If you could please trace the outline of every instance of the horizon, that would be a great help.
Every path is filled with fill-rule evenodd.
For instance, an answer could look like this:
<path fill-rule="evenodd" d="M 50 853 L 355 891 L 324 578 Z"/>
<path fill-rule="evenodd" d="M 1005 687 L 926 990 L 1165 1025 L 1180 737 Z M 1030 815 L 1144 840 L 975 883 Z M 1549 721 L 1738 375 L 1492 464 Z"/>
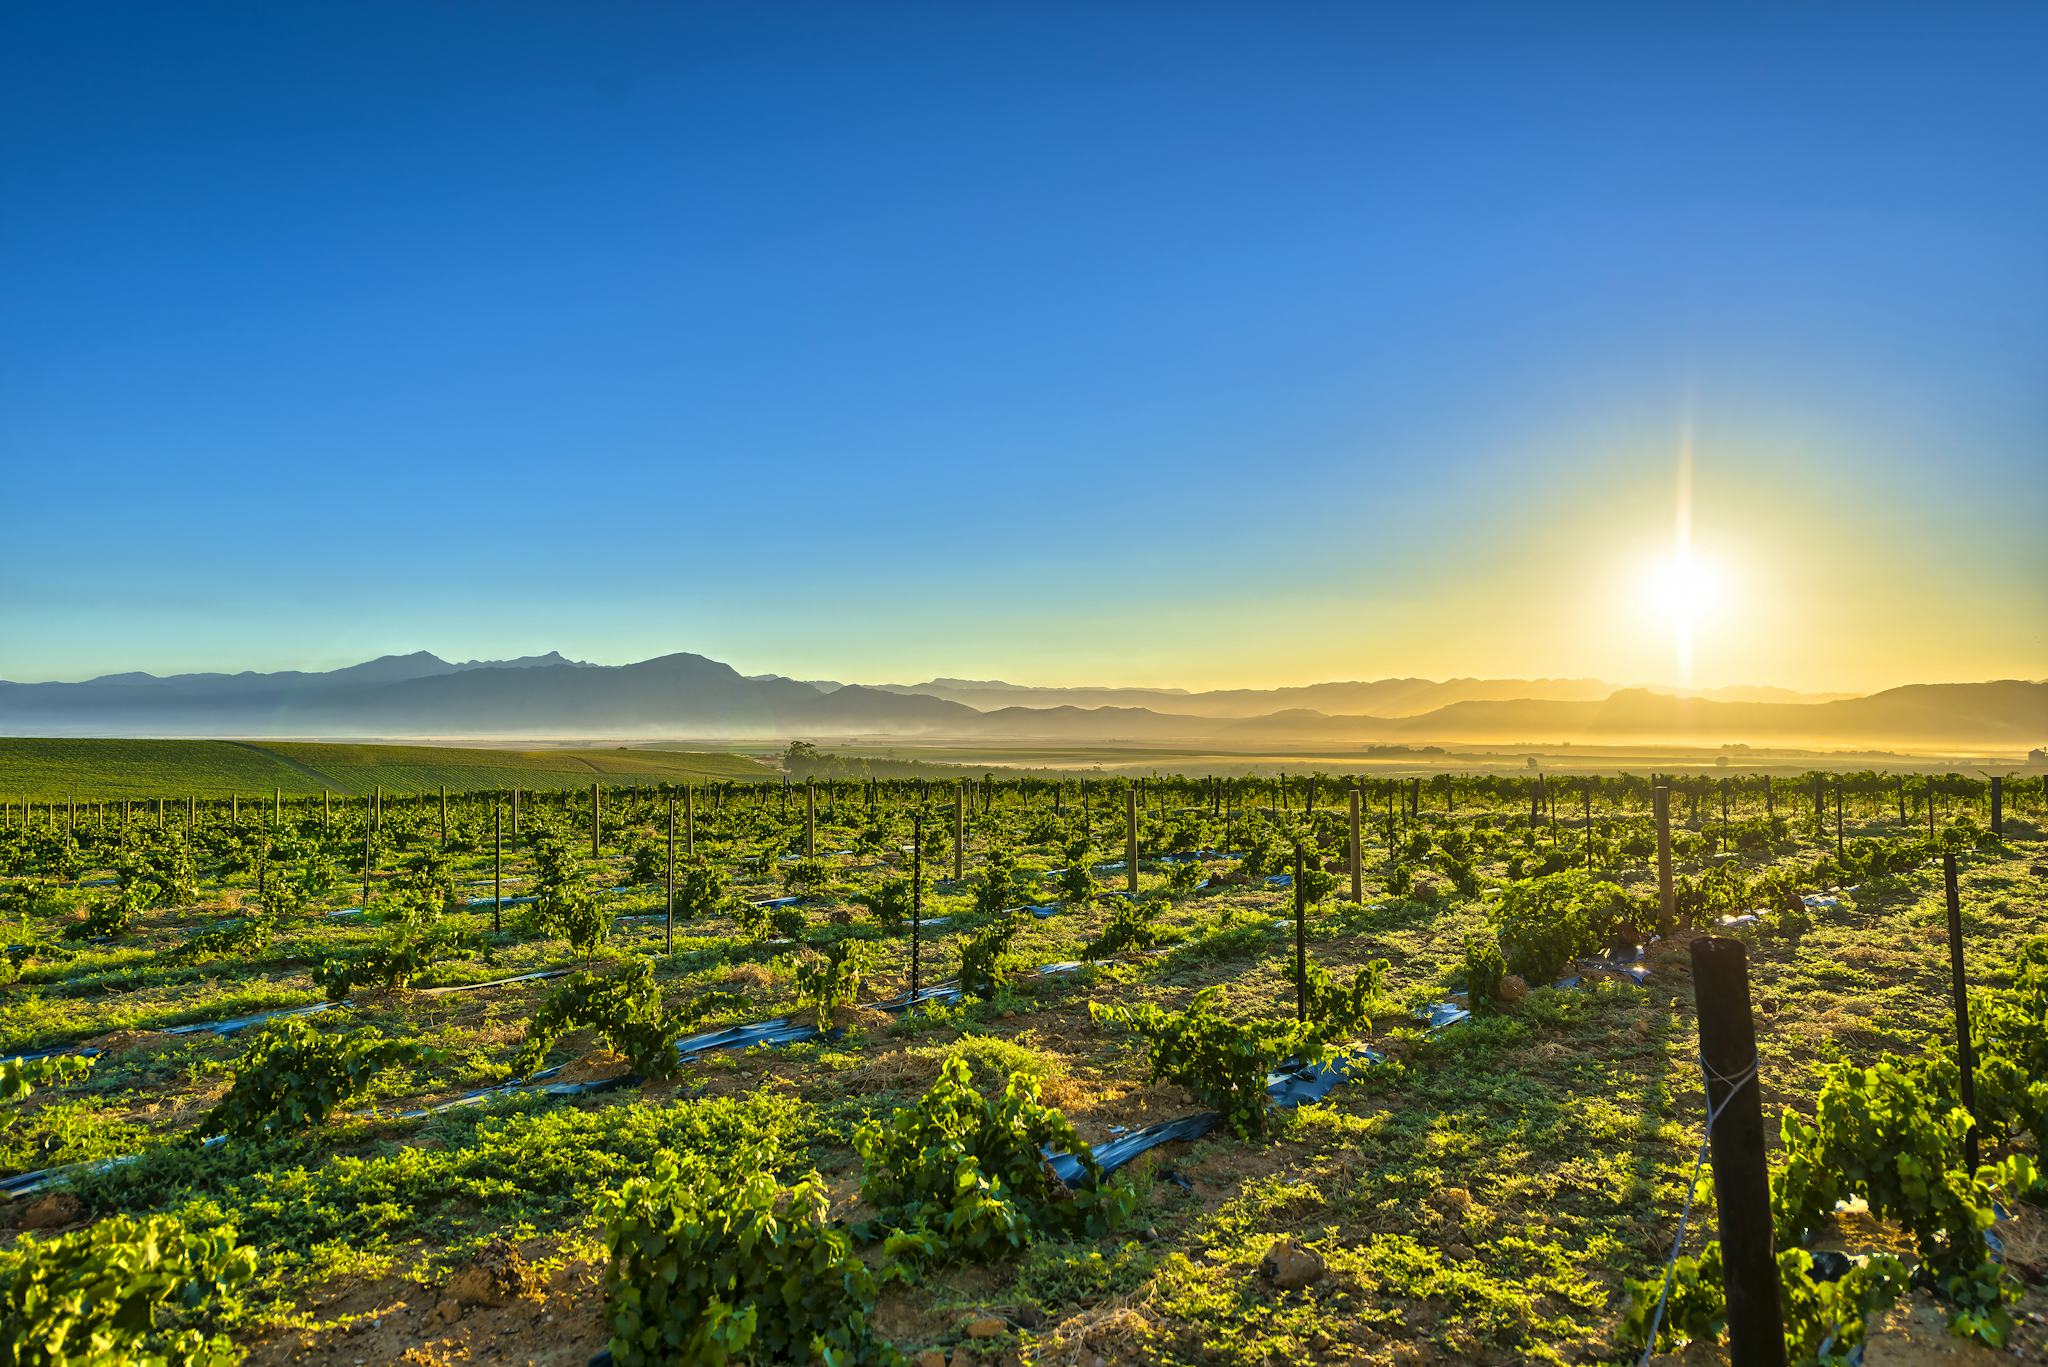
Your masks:
<path fill-rule="evenodd" d="M 1282 12 L 918 8 L 580 11 L 380 6 L 311 13 L 229 3 L 27 8 L 0 63 L 0 251 L 18 262 L 0 335 L 0 471 L 22 510 L 0 569 L 0 678 L 341 667 L 417 639 L 478 659 L 539 635 L 583 659 L 639 660 L 679 638 L 745 672 L 857 679 L 998 678 L 1054 687 L 1266 688 L 1373 677 L 1671 679 L 1668 688 L 1870 693 L 1916 681 L 2048 677 L 2048 557 L 2035 524 L 2048 499 L 2048 174 L 2048 13 L 1999 7 L 1681 13 L 1487 6 L 1405 15 L 1315 5 Z"/>
<path fill-rule="evenodd" d="M 861 679 L 748 668 L 700 650 L 675 649 L 633 659 L 598 660 L 554 647 L 489 656 L 462 657 L 425 646 L 392 650 L 330 666 L 288 665 L 260 668 L 210 668 L 162 671 L 139 667 L 65 679 L 26 679 L 0 675 L 0 684 L 77 684 L 137 674 L 163 679 L 182 675 L 230 677 L 282 673 L 318 674 L 382 661 L 428 656 L 444 664 L 489 666 L 556 659 L 567 665 L 619 668 L 674 656 L 690 656 L 723 665 L 747 680 L 778 678 L 798 682 L 872 688 L 917 688 L 933 685 L 987 686 L 1049 691 L 1154 692 L 1196 694 L 1215 692 L 1275 692 L 1324 686 L 1414 680 L 1436 683 L 1479 682 L 1573 683 L 1596 684 L 1618 692 L 1645 691 L 1678 694 L 1706 694 L 1744 690 L 1785 692 L 1800 699 L 1861 697 L 1905 687 L 2045 681 L 2017 674 L 1973 679 L 1911 679 L 1873 689 L 1795 689 L 1755 681 L 1684 686 L 1659 681 L 1618 681 L 1591 675 L 1390 674 L 1251 685 L 1223 683 L 1195 688 L 1180 684 L 1085 681 L 1057 683 L 945 673 L 918 678 Z"/>

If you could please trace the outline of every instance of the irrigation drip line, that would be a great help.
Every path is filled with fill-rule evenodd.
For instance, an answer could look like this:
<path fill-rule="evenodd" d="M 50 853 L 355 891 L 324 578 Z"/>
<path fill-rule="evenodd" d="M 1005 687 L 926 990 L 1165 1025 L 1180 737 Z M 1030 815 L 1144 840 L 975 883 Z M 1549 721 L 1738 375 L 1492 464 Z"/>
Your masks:
<path fill-rule="evenodd" d="M 1268 1074 L 1266 1090 L 1270 1105 L 1284 1109 L 1320 1100 L 1336 1087 L 1350 1081 L 1361 1067 L 1382 1064 L 1385 1057 L 1376 1051 L 1367 1049 L 1319 1063 L 1291 1062 Z M 1222 1123 L 1221 1112 L 1205 1111 L 1155 1124 L 1090 1147 L 1097 1164 L 1103 1174 L 1115 1171 L 1148 1150 L 1173 1141 L 1201 1138 Z M 1046 1149 L 1042 1151 L 1051 1170 L 1069 1187 L 1079 1187 L 1087 1182 L 1087 1170 L 1076 1155 Z"/>
<path fill-rule="evenodd" d="M 271 1020 L 319 1014 L 347 1003 L 324 1002 L 281 1008 L 216 1021 L 192 1023 L 164 1028 L 162 1033 L 173 1035 L 211 1034 L 227 1036 Z"/>
<path fill-rule="evenodd" d="M 442 995 L 493 988 L 527 982 L 550 980 L 565 976 L 573 970 L 566 967 L 548 968 L 499 979 L 480 982 L 415 989 L 420 995 Z"/>
<path fill-rule="evenodd" d="M 1733 1078 L 1714 1073 L 1702 1055 L 1699 1060 L 1708 1109 L 1693 1171 L 1689 1180 L 1677 1230 L 1663 1275 L 1659 1298 L 1648 1328 L 1646 1343 L 1637 1367 L 1647 1367 L 1655 1347 L 1675 1275 L 1675 1265 L 1680 1254 L 1698 1189 L 1701 1173 L 1709 1152 L 1713 1127 L 1738 1092 L 1757 1078 L 1757 1063 L 1753 1061 L 1743 1072 Z M 1718 1107 L 1711 1102 L 1711 1082 L 1722 1082 L 1727 1089 Z"/>

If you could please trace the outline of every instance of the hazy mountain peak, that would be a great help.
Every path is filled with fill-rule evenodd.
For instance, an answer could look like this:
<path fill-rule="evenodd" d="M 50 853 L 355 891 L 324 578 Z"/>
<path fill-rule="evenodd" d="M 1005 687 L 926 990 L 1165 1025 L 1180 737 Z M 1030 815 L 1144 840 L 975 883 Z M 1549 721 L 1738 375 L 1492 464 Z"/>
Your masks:
<path fill-rule="evenodd" d="M 469 660 L 453 667 L 462 670 L 489 668 L 538 668 L 556 666 L 564 666 L 578 668 L 592 668 L 597 667 L 586 662 L 569 659 L 555 649 L 540 655 L 532 655 L 500 660 Z"/>

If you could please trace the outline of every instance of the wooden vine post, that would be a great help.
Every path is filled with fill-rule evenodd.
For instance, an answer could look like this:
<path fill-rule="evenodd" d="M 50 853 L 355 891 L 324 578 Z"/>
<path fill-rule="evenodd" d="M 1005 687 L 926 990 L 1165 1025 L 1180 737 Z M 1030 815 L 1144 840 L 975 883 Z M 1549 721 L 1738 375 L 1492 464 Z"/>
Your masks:
<path fill-rule="evenodd" d="M 694 858 L 694 785 L 686 784 L 683 789 L 685 828 L 685 851 L 686 857 Z"/>
<path fill-rule="evenodd" d="M 372 872 L 373 809 L 371 801 L 366 800 L 362 879 L 362 910 L 367 913 L 370 903 L 371 876 Z"/>
<path fill-rule="evenodd" d="M 1361 791 L 1354 783 L 1349 794 L 1351 901 L 1362 905 L 1362 866 L 1363 862 L 1361 832 Z"/>
<path fill-rule="evenodd" d="M 816 819 L 816 791 L 813 782 L 807 779 L 806 784 L 805 809 L 805 859 L 812 859 L 816 858 L 815 841 Z"/>
<path fill-rule="evenodd" d="M 671 792 L 668 803 L 666 883 L 665 953 L 673 955 L 673 933 L 675 913 L 675 879 L 677 844 L 676 821 L 676 800 Z"/>
<path fill-rule="evenodd" d="M 2002 776 L 1993 775 L 1989 780 L 1990 830 L 1994 836 L 2003 836 L 2003 803 Z"/>
<path fill-rule="evenodd" d="M 1841 859 L 1841 778 L 1838 774 L 1835 778 L 1835 859 Z"/>
<path fill-rule="evenodd" d="M 1974 1116 L 1974 1058 L 1971 1038 L 1956 857 L 1952 850 L 1943 853 L 1943 869 L 1948 928 L 1953 1004 L 1960 1076 L 1960 1099 L 1963 1109 Z M 1976 1124 L 1973 1119 L 1964 1139 L 1965 1172 L 1974 1172 L 1979 1165 L 1979 1142 Z"/>
<path fill-rule="evenodd" d="M 502 907 L 503 903 L 502 874 L 503 808 L 494 802 L 493 896 L 492 903 L 492 921 L 494 934 L 502 930 Z"/>
<path fill-rule="evenodd" d="M 965 781 L 961 780 L 954 785 L 954 799 L 952 829 L 953 837 L 953 879 L 956 883 L 964 878 L 964 817 Z"/>
<path fill-rule="evenodd" d="M 1135 782 L 1127 788 L 1126 890 L 1134 896 L 1138 891 L 1138 865 L 1139 855 L 1137 790 Z"/>
<path fill-rule="evenodd" d="M 921 838 L 923 811 L 921 802 L 912 812 L 912 853 L 913 857 L 910 985 L 906 1008 L 906 1017 L 915 1009 L 919 993 L 922 904 L 922 885 Z"/>
<path fill-rule="evenodd" d="M 1308 1017 L 1305 936 L 1306 891 L 1304 851 L 1298 842 L 1294 852 L 1293 892 L 1295 945 L 1295 977 L 1297 989 L 1297 1020 L 1305 1024 Z"/>
<path fill-rule="evenodd" d="M 596 859 L 600 854 L 601 828 L 601 784 L 593 781 L 592 788 L 591 838 L 591 856 Z"/>
<path fill-rule="evenodd" d="M 1709 1132 L 1717 1214 L 1726 1286 L 1730 1360 L 1736 1367 L 1786 1367 L 1756 1048 L 1744 944 L 1734 938 L 1709 936 L 1694 940 L 1691 950 L 1709 1114 L 1714 1117 Z"/>
<path fill-rule="evenodd" d="M 1656 827 L 1656 838 L 1660 915 L 1660 934 L 1667 939 L 1675 929 L 1675 896 L 1673 888 L 1670 831 L 1669 788 L 1659 785 L 1653 791 L 1653 808 Z"/>

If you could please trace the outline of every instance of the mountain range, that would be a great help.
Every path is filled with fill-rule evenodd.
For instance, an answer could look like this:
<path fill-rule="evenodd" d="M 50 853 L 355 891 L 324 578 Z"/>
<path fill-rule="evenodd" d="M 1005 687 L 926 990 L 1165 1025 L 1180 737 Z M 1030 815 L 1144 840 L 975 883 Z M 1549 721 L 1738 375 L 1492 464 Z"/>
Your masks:
<path fill-rule="evenodd" d="M 1397 678 L 1360 682 L 1335 682 L 1264 690 L 1242 689 L 1195 692 L 1177 689 L 1084 687 L 1058 688 L 1016 685 L 1005 682 L 939 678 L 920 684 L 877 685 L 892 692 L 939 697 L 985 710 L 1006 706 L 1136 707 L 1202 717 L 1255 717 L 1277 711 L 1303 708 L 1334 714 L 1368 714 L 1388 718 L 1418 715 L 1454 703 L 1474 701 L 1602 701 L 1618 691 L 1615 684 L 1595 679 L 1449 679 Z M 1775 687 L 1739 686 L 1697 691 L 1651 687 L 1651 692 L 1729 702 L 1826 702 L 1857 696 L 1843 693 L 1805 694 Z"/>
<path fill-rule="evenodd" d="M 1212 746 L 1229 750 L 1384 743 L 1746 743 L 1864 747 L 2025 749 L 2048 741 L 2048 682 L 2016 680 L 1904 686 L 1864 696 L 1799 694 L 1758 688 L 1693 693 L 1611 685 L 1592 679 L 1390 679 L 1263 690 L 1044 688 L 958 679 L 876 686 L 742 674 L 722 663 L 684 652 L 614 667 L 569 660 L 554 652 L 512 660 L 452 662 L 421 650 L 326 672 L 115 674 L 80 682 L 0 683 L 0 734 L 54 736 L 344 736 L 469 738 L 880 739 Z"/>

